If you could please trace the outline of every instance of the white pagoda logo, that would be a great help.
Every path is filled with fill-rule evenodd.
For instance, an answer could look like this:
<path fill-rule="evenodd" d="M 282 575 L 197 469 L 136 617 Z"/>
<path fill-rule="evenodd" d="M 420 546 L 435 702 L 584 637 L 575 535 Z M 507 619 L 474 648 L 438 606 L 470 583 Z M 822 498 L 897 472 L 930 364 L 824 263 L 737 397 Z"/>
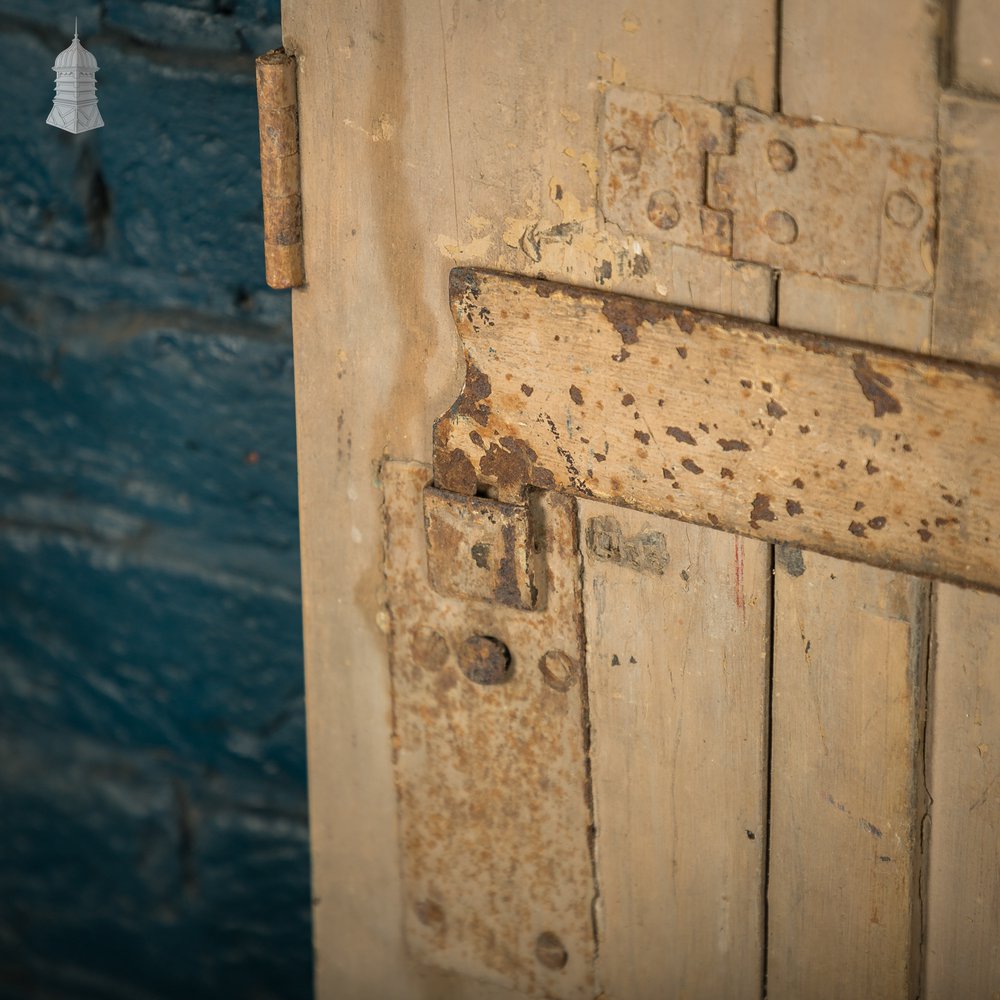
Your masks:
<path fill-rule="evenodd" d="M 73 133 L 80 133 L 102 127 L 104 123 L 97 105 L 95 76 L 99 67 L 95 57 L 80 44 L 75 23 L 74 36 L 69 47 L 59 53 L 52 68 L 56 73 L 54 102 L 46 123 Z"/>

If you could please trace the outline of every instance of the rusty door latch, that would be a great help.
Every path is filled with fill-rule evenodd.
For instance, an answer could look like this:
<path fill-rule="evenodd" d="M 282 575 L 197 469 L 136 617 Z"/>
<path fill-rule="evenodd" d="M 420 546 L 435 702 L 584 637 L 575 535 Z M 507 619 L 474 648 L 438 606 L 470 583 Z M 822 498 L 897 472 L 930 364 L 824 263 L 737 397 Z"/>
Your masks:
<path fill-rule="evenodd" d="M 581 575 L 575 499 L 558 493 L 535 494 L 525 506 L 452 494 L 430 486 L 431 469 L 415 463 L 389 462 L 383 466 L 386 524 L 386 570 L 394 717 L 394 751 L 402 845 L 406 938 L 412 954 L 429 964 L 520 991 L 567 999 L 592 997 L 595 953 L 593 856 Z"/>

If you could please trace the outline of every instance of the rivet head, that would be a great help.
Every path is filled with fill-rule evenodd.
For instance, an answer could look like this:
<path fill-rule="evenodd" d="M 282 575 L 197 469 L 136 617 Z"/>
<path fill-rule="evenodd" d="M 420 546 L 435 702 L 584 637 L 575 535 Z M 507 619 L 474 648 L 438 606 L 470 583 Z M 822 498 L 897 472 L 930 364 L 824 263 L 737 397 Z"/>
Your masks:
<path fill-rule="evenodd" d="M 657 190 L 650 196 L 647 206 L 647 218 L 657 227 L 664 230 L 669 230 L 675 227 L 680 220 L 681 213 L 677 198 L 672 191 L 662 190 Z"/>
<path fill-rule="evenodd" d="M 788 143 L 781 140 L 772 140 L 767 147 L 767 156 L 770 165 L 775 172 L 785 173 L 793 171 L 797 164 L 797 155 L 794 148 Z"/>
<path fill-rule="evenodd" d="M 664 150 L 669 152 L 681 148 L 684 144 L 684 135 L 683 128 L 675 118 L 668 114 L 662 114 L 653 124 L 653 136 L 657 144 Z"/>
<path fill-rule="evenodd" d="M 577 681 L 577 674 L 576 665 L 569 655 L 560 650 L 549 650 L 539 660 L 538 667 L 544 681 L 547 685 L 557 691 L 564 692 L 569 690 Z"/>
<path fill-rule="evenodd" d="M 568 959 L 568 954 L 565 947 L 557 935 L 551 932 L 547 931 L 540 934 L 537 939 L 535 951 L 538 961 L 547 968 L 554 970 L 560 970 L 566 966 Z"/>
<path fill-rule="evenodd" d="M 496 685 L 504 682 L 510 674 L 510 652 L 504 643 L 494 637 L 477 635 L 465 640 L 459 650 L 458 657 L 461 670 L 470 681 L 483 685 Z"/>
<path fill-rule="evenodd" d="M 771 211 L 765 218 L 764 225 L 766 233 L 773 242 L 782 245 L 794 244 L 798 236 L 798 228 L 794 217 L 787 212 L 779 210 Z"/>
<path fill-rule="evenodd" d="M 913 229 L 922 217 L 923 210 L 912 195 L 902 190 L 898 190 L 889 194 L 886 201 L 885 210 L 886 217 L 895 224 L 906 229 Z"/>

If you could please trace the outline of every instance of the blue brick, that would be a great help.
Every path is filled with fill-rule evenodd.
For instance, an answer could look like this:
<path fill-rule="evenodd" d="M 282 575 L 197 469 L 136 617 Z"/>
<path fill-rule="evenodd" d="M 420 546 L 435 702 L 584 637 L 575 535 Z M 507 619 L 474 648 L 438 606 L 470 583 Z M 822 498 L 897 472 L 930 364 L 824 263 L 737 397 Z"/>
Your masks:
<path fill-rule="evenodd" d="M 55 744 L 5 739 L 3 753 L 16 755 L 20 766 L 0 771 L 0 787 L 5 803 L 3 826 L 6 864 L 0 869 L 0 914 L 5 931 L 0 938 L 0 995 L 81 998 L 226 997 L 298 1000 L 309 996 L 308 873 L 302 862 L 308 838 L 305 817 L 291 801 L 260 810 L 239 800 L 240 787 L 198 774 L 196 769 L 162 754 L 110 752 L 96 740 L 64 738 Z"/>
<path fill-rule="evenodd" d="M 0 121 L 0 180 L 6 195 L 0 203 L 0 269 L 25 279 L 41 270 L 63 294 L 101 300 L 100 285 L 107 284 L 115 297 L 188 304 L 245 315 L 269 297 L 287 310 L 287 297 L 264 292 L 259 155 L 253 61 L 249 55 L 232 58 L 220 69 L 209 59 L 152 60 L 140 49 L 123 48 L 100 34 L 90 43 L 99 63 L 98 96 L 106 127 L 77 137 L 45 124 L 52 97 L 52 51 L 29 32 L 0 33 L 0 61 L 9 77 L 24 82 L 26 100 L 10 100 Z M 106 212 L 94 211 L 103 198 L 107 203 Z M 142 281 L 142 272 L 151 272 L 153 280 Z"/>
<path fill-rule="evenodd" d="M 277 4 L 249 3 L 171 3 L 160 0 L 109 0 L 104 10 L 103 25 L 126 32 L 132 37 L 147 44 L 162 45 L 167 38 L 173 46 L 231 52 L 258 52 L 280 44 Z M 258 48 L 264 42 L 264 49 Z"/>
<path fill-rule="evenodd" d="M 92 242 L 85 209 L 85 171 L 88 146 L 85 136 L 76 137 L 45 123 L 54 95 L 54 74 L 51 68 L 58 50 L 51 51 L 35 36 L 21 32 L 0 35 L 0 62 L 8 88 L 13 83 L 24 92 L 8 93 L 0 120 L 0 191 L 0 239 L 6 244 L 23 244 L 72 254 L 88 252 Z"/>
<path fill-rule="evenodd" d="M 113 506 L 136 523 L 130 530 L 149 531 L 154 524 L 196 530 L 220 544 L 256 544 L 284 551 L 292 574 L 297 567 L 295 443 L 292 398 L 292 350 L 287 331 L 251 327 L 216 322 L 186 313 L 167 313 L 158 318 L 124 308 L 82 315 L 55 304 L 10 303 L 0 308 L 0 419 L 6 431 L 0 438 L 0 511 L 17 520 L 35 520 L 51 509 L 55 521 L 66 519 L 74 503 L 93 508 Z"/>
<path fill-rule="evenodd" d="M 271 777 L 304 785 L 301 654 L 298 601 L 266 581 L 245 580 L 212 562 L 211 556 L 179 547 L 169 535 L 156 540 L 130 539 L 115 547 L 74 531 L 55 532 L 9 528 L 0 537 L 0 659 L 0 696 L 7 729 L 99 734 L 111 747 L 159 750 L 234 775 L 256 775 L 266 787 Z M 268 555 L 256 552 L 251 560 L 261 574 L 268 572 Z"/>
<path fill-rule="evenodd" d="M 311 992 L 303 707 L 289 296 L 264 289 L 252 52 L 278 40 L 278 0 L 85 1 L 68 13 L 62 0 L 0 1 L 0 56 L 9 90 L 0 132 L 0 436 L 0 896 L 0 997 L 145 1000 L 173 997 L 307 998 Z M 98 92 L 107 127 L 79 137 L 45 125 L 52 95 L 52 57 L 69 42 L 73 14 L 99 63 Z"/>

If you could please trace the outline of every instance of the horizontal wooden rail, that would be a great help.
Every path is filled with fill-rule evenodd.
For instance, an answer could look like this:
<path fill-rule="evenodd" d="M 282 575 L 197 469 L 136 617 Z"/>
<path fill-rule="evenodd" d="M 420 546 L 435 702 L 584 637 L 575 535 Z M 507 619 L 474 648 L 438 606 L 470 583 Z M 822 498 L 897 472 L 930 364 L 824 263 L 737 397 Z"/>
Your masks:
<path fill-rule="evenodd" d="M 638 299 L 480 270 L 456 269 L 451 276 L 451 304 L 468 363 L 464 393 L 435 426 L 434 471 L 437 486 L 465 494 L 491 486 L 502 500 L 519 500 L 527 487 L 554 489 L 902 571 L 1000 592 L 1000 372 Z"/>

